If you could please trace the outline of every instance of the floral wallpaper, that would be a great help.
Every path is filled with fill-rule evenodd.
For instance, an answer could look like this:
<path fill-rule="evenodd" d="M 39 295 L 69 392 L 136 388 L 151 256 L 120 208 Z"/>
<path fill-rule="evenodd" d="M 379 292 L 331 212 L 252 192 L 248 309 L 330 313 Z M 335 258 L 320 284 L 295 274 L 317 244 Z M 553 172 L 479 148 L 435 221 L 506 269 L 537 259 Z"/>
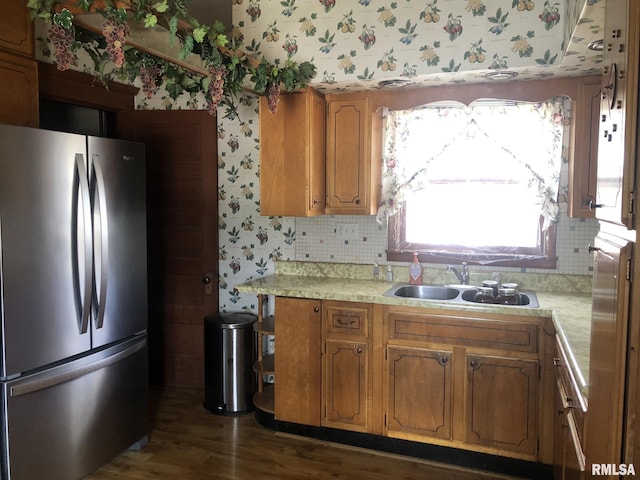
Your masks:
<path fill-rule="evenodd" d="M 322 91 L 380 88 L 379 81 L 386 80 L 394 86 L 408 80 L 413 84 L 437 85 L 441 83 L 486 81 L 483 75 L 494 70 L 506 69 L 518 72 L 521 79 L 550 76 L 549 67 L 554 67 L 554 74 L 574 76 L 599 73 L 600 52 L 587 52 L 585 47 L 599 31 L 603 21 L 604 2 L 597 0 L 429 0 L 423 2 L 355 0 L 234 0 L 232 13 L 236 36 L 241 36 L 250 52 L 258 52 L 270 59 L 299 61 L 312 59 L 318 70 L 318 76 L 312 83 Z"/>
<path fill-rule="evenodd" d="M 260 217 L 259 146 L 258 100 L 256 96 L 246 94 L 241 97 L 238 108 L 238 118 L 223 118 L 223 113 L 219 108 L 218 125 L 218 214 L 219 236 L 219 291 L 221 311 L 235 311 L 255 305 L 255 295 L 241 301 L 240 294 L 233 288 L 236 284 L 249 279 L 274 273 L 274 261 L 294 259 L 295 253 L 295 219 L 286 217 Z"/>
<path fill-rule="evenodd" d="M 582 75 L 598 73 L 599 53 L 586 53 L 584 46 L 599 34 L 602 0 L 426 0 L 422 2 L 351 0 L 233 0 L 234 34 L 243 36 L 247 49 L 281 61 L 312 60 L 319 70 L 313 86 L 325 91 L 380 89 L 379 81 L 386 80 L 396 87 L 401 80 L 432 84 L 486 81 L 484 73 L 503 68 L 517 71 L 521 78 L 546 76 L 560 68 L 560 75 Z M 239 295 L 234 286 L 249 279 L 274 273 L 275 260 L 372 264 L 385 264 L 386 230 L 377 224 L 374 217 L 342 217 L 324 216 L 313 218 L 261 217 L 259 211 L 260 184 L 259 173 L 259 119 L 257 98 L 248 92 L 239 97 L 237 117 L 223 118 L 226 112 L 218 111 L 218 130 L 219 290 L 221 311 L 255 310 L 255 295 Z M 559 273 L 590 274 L 591 257 L 584 248 L 597 232 L 597 221 L 566 218 L 566 204 L 562 204 L 558 238 Z M 135 105 L 141 109 L 207 109 L 204 98 L 184 95 L 175 102 L 163 89 L 150 101 L 140 94 Z M 51 62 L 50 51 L 39 24 L 37 55 L 39 60 Z M 350 239 L 337 238 L 336 231 L 339 223 L 355 224 L 360 234 Z M 83 59 L 75 69 L 87 71 L 91 59 Z"/>

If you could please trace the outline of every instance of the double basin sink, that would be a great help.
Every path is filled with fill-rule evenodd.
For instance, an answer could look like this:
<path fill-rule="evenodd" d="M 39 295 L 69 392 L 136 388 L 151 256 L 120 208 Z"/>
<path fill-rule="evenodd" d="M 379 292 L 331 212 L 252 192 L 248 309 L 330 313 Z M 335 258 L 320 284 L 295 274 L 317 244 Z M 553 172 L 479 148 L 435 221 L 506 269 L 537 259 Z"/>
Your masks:
<path fill-rule="evenodd" d="M 386 291 L 383 295 L 389 297 L 397 297 L 437 301 L 441 301 L 452 303 L 473 304 L 487 306 L 493 306 L 497 305 L 504 306 L 517 307 L 538 308 L 539 304 L 535 293 L 530 291 L 520 291 L 518 297 L 518 304 L 483 303 L 476 300 L 477 288 L 469 285 L 423 285 L 399 284 Z"/>

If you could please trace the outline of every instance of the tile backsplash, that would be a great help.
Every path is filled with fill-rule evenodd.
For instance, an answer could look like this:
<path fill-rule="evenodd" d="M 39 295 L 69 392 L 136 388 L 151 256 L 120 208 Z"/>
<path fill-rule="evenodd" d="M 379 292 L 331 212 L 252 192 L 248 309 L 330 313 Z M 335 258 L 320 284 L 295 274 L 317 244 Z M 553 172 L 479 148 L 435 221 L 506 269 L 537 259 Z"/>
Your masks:
<path fill-rule="evenodd" d="M 383 265 L 389 263 L 403 265 L 397 262 L 386 262 L 387 228 L 378 224 L 374 216 L 321 216 L 312 218 L 295 218 L 296 240 L 293 254 L 290 259 L 298 261 L 363 264 L 377 263 Z M 588 251 L 588 245 L 592 243 L 598 231 L 598 222 L 592 219 L 577 219 L 569 218 L 564 210 L 559 220 L 557 232 L 557 246 L 558 266 L 556 270 L 540 269 L 526 269 L 527 272 L 566 274 L 575 275 L 592 275 L 593 257 Z M 357 235 L 340 235 L 340 228 L 345 225 L 356 225 Z M 517 268 L 500 267 L 499 271 L 522 271 Z M 480 270 L 496 270 L 495 266 L 473 267 Z"/>

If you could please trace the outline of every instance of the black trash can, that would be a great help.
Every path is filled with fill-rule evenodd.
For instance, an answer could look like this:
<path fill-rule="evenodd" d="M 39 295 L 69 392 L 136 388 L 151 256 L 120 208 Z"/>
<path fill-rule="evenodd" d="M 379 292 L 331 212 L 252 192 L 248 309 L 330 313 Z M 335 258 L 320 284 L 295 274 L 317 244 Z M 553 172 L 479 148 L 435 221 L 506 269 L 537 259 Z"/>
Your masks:
<path fill-rule="evenodd" d="M 242 413 L 253 410 L 253 403 L 252 399 L 255 389 L 255 380 L 253 370 L 253 364 L 256 358 L 255 335 L 253 328 L 256 317 L 250 314 L 242 313 L 219 313 L 204 318 L 205 363 L 205 392 L 204 407 L 211 412 L 217 414 Z"/>

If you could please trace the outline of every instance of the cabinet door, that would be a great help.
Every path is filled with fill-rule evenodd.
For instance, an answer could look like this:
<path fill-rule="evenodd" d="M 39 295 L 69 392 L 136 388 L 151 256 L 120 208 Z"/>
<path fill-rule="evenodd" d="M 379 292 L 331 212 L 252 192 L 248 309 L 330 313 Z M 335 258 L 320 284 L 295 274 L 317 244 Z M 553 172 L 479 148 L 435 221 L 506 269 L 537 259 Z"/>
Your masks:
<path fill-rule="evenodd" d="M 37 62 L 17 55 L 10 54 L 0 51 L 0 90 L 0 123 L 32 127 L 37 127 L 39 122 L 38 117 L 38 89 Z"/>
<path fill-rule="evenodd" d="M 630 229 L 634 228 L 635 163 L 636 155 L 638 89 L 638 72 L 640 7 L 637 1 L 621 0 L 608 0 L 605 11 L 604 65 L 603 69 L 600 133 L 598 155 L 596 213 L 597 218 L 617 224 L 623 225 Z"/>
<path fill-rule="evenodd" d="M 370 193 L 368 188 L 371 174 L 370 141 L 371 122 L 369 108 L 369 102 L 367 98 L 343 100 L 330 99 L 329 104 L 329 113 L 327 135 L 327 150 L 326 187 L 327 191 L 326 204 L 326 214 L 372 214 Z"/>
<path fill-rule="evenodd" d="M 324 380 L 323 392 L 324 414 L 322 425 L 330 427 L 366 432 L 369 427 L 370 422 L 369 418 L 370 414 L 369 353 L 367 343 L 327 339 L 325 343 Z"/>
<path fill-rule="evenodd" d="M 320 426 L 321 370 L 321 300 L 300 299 L 277 297 L 275 305 L 275 336 L 276 342 L 275 365 L 274 408 L 276 419 L 297 423 L 316 426 Z"/>
<path fill-rule="evenodd" d="M 535 455 L 537 450 L 537 408 L 539 367 L 536 360 L 521 359 L 466 353 L 466 388 L 464 400 L 465 422 L 465 442 L 501 450 L 531 455 Z"/>
<path fill-rule="evenodd" d="M 32 58 L 34 46 L 33 23 L 30 15 L 30 11 L 26 7 L 26 3 L 19 1 L 7 1 L 2 3 L 2 22 L 0 22 L 0 48 Z"/>
<path fill-rule="evenodd" d="M 587 463 L 619 463 L 624 445 L 623 439 L 625 430 L 625 408 L 624 401 L 625 389 L 633 389 L 636 376 L 628 376 L 626 369 L 633 356 L 629 354 L 628 336 L 629 332 L 630 270 L 633 244 L 610 237 L 601 232 L 595 240 L 595 246 L 590 346 L 588 411 L 585 420 L 585 450 Z M 630 403 L 627 414 L 632 416 L 637 407 Z"/>
<path fill-rule="evenodd" d="M 580 78 L 578 85 L 578 89 L 573 116 L 574 120 L 575 138 L 573 142 L 573 150 L 569 164 L 570 180 L 569 185 L 568 214 L 573 218 L 592 218 L 596 215 L 593 206 L 596 200 L 597 163 L 600 117 L 600 106 L 601 76 Z"/>
<path fill-rule="evenodd" d="M 399 436 L 393 432 L 402 432 L 408 434 L 448 439 L 452 437 L 451 415 L 452 405 L 452 351 L 408 348 L 389 346 L 387 350 L 387 398 L 386 429 L 390 436 Z"/>
<path fill-rule="evenodd" d="M 274 115 L 268 110 L 266 97 L 260 97 L 260 195 L 261 215 L 280 216 L 310 216 L 324 213 L 325 189 L 325 104 L 324 97 L 313 89 L 307 91 L 281 95 L 277 111 Z"/>

